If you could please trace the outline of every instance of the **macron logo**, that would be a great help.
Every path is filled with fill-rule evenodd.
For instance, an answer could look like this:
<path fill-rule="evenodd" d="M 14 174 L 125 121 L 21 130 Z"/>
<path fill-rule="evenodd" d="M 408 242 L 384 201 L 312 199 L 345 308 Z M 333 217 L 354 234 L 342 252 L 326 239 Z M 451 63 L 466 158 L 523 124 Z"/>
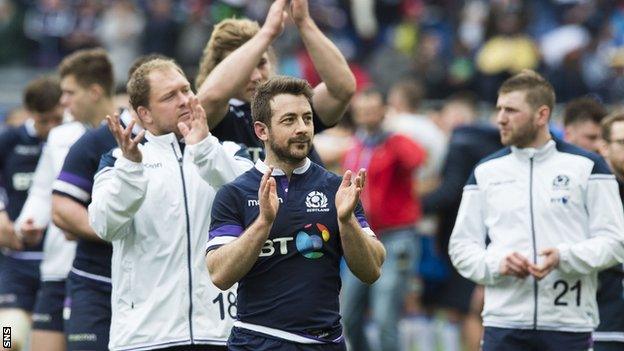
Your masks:
<path fill-rule="evenodd" d="M 257 200 L 250 199 L 248 200 L 247 201 L 247 206 L 250 207 L 259 206 L 259 201 Z M 283 199 L 279 197 L 278 196 L 278 200 L 280 204 L 283 203 Z"/>

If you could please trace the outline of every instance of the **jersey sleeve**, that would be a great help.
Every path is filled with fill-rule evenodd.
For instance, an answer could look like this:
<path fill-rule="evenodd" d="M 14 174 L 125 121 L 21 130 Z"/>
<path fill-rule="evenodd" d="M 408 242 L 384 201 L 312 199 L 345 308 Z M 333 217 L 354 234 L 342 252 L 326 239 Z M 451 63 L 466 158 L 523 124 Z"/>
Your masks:
<path fill-rule="evenodd" d="M 53 193 L 56 194 L 66 196 L 87 207 L 91 200 L 91 195 L 93 184 L 93 177 L 97 166 L 94 162 L 94 158 L 90 154 L 90 139 L 87 133 L 76 142 L 70 149 L 65 159 L 62 169 L 53 186 Z"/>
<path fill-rule="evenodd" d="M 605 161 L 601 158 L 595 158 L 593 168 L 587 183 L 586 194 L 586 207 L 589 219 L 589 238 L 573 244 L 558 244 L 560 258 L 559 267 L 563 272 L 571 274 L 587 274 L 607 268 L 624 261 L 624 212 L 618 189 L 617 181 L 610 171 Z"/>
<path fill-rule="evenodd" d="M 325 125 L 318 115 L 316 111 L 315 112 L 314 107 L 312 107 L 313 117 L 314 133 L 317 134 L 322 132 L 327 129 L 331 128 L 335 126 L 329 126 Z"/>
<path fill-rule="evenodd" d="M 223 186 L 217 193 L 214 200 L 211 215 L 211 224 L 209 234 L 209 239 L 206 248 L 206 252 L 208 252 L 233 241 L 241 235 L 245 229 L 240 208 L 243 200 L 239 199 L 232 186 Z"/>

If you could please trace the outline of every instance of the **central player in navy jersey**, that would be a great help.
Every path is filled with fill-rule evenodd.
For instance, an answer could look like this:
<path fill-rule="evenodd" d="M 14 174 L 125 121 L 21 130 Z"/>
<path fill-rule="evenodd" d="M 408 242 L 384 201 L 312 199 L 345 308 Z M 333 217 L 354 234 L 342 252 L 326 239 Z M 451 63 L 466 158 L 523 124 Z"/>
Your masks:
<path fill-rule="evenodd" d="M 218 191 L 215 199 L 206 260 L 213 281 L 220 289 L 226 289 L 239 282 L 238 292 L 237 319 L 228 343 L 229 350 L 346 350 L 339 316 L 340 262 L 343 256 L 349 268 L 359 279 L 370 284 L 378 279 L 385 254 L 384 248 L 369 228 L 358 200 L 365 180 L 364 169 L 354 176 L 348 171 L 342 179 L 307 159 L 314 131 L 311 104 L 312 90 L 306 81 L 294 78 L 274 77 L 258 87 L 252 106 L 256 134 L 265 144 L 266 160 L 257 162 L 255 167 Z"/>
<path fill-rule="evenodd" d="M 40 280 L 39 267 L 42 257 L 41 237 L 21 237 L 14 231 L 13 222 L 18 216 L 25 202 L 35 169 L 50 130 L 62 122 L 63 109 L 60 103 L 61 89 L 57 78 L 43 77 L 30 82 L 24 91 L 24 105 L 31 116 L 24 124 L 18 127 L 5 129 L 0 135 L 0 184 L 6 190 L 8 200 L 5 208 L 0 209 L 0 246 L 10 249 L 4 262 L 0 269 L 0 326 L 12 326 L 13 348 L 19 351 L 24 344 L 30 323 L 30 315 L 33 310 Z"/>
<path fill-rule="evenodd" d="M 314 96 L 312 100 L 314 121 L 316 132 L 335 125 L 341 118 L 356 88 L 355 79 L 345 59 L 338 49 L 318 28 L 309 13 L 307 0 L 276 0 L 270 7 L 264 25 L 260 28 L 257 23 L 247 19 L 226 19 L 216 25 L 202 57 L 196 83 L 198 90 L 198 97 L 206 111 L 208 120 L 212 133 L 221 140 L 228 140 L 244 144 L 255 152 L 255 160 L 262 155 L 263 142 L 255 135 L 251 114 L 250 103 L 257 86 L 273 75 L 277 63 L 271 45 L 284 29 L 287 8 L 312 62 L 322 81 L 314 89 Z M 315 162 L 320 163 L 319 155 L 313 152 L 309 155 Z"/>

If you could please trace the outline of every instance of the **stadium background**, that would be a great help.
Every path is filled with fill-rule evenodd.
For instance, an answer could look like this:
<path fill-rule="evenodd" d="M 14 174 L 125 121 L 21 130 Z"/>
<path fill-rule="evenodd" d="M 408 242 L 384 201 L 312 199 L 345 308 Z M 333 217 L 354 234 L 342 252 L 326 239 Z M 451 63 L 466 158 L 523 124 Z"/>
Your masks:
<path fill-rule="evenodd" d="M 556 110 L 555 122 L 564 102 L 588 94 L 615 109 L 624 96 L 624 1 L 610 0 L 462 0 L 309 0 L 311 14 L 323 31 L 337 45 L 348 60 L 360 88 L 373 84 L 387 92 L 396 81 L 406 77 L 418 78 L 425 86 L 424 112 L 437 113 L 447 97 L 459 92 L 470 91 L 479 102 L 479 117 L 485 120 L 490 116 L 498 87 L 503 80 L 525 68 L 536 69 L 555 86 L 559 106 Z M 107 50 L 114 64 L 118 91 L 123 92 L 127 70 L 135 58 L 145 53 L 160 53 L 176 58 L 191 79 L 195 77 L 199 59 L 214 24 L 227 17 L 248 17 L 262 22 L 271 1 L 258 0 L 0 0 L 0 121 L 18 122 L 25 116 L 20 107 L 23 87 L 33 78 L 52 71 L 63 57 L 77 49 L 100 46 Z M 296 32 L 287 28 L 274 45 L 278 54 L 280 73 L 305 78 L 313 84 L 320 82 Z"/>

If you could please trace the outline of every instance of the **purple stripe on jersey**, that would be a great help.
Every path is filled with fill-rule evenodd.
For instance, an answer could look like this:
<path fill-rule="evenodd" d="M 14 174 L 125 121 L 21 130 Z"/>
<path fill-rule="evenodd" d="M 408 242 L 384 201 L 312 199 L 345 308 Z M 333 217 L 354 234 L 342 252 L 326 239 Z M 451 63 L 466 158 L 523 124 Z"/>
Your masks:
<path fill-rule="evenodd" d="M 237 237 L 244 231 L 242 227 L 237 225 L 224 225 L 209 232 L 209 240 L 210 240 L 216 237 L 223 236 L 232 236 Z"/>
<path fill-rule="evenodd" d="M 89 203 L 84 201 L 83 199 L 80 199 L 76 197 L 71 194 L 67 193 L 66 192 L 53 189 L 51 193 L 56 194 L 68 197 L 80 204 L 81 204 L 85 207 L 88 207 Z"/>
<path fill-rule="evenodd" d="M 92 182 L 74 174 L 62 170 L 57 179 L 68 183 L 76 186 L 89 193 L 91 193 L 92 187 Z"/>
<path fill-rule="evenodd" d="M 370 227 L 370 226 L 366 219 L 363 215 L 357 215 L 356 213 L 356 217 L 361 227 L 364 228 Z"/>

